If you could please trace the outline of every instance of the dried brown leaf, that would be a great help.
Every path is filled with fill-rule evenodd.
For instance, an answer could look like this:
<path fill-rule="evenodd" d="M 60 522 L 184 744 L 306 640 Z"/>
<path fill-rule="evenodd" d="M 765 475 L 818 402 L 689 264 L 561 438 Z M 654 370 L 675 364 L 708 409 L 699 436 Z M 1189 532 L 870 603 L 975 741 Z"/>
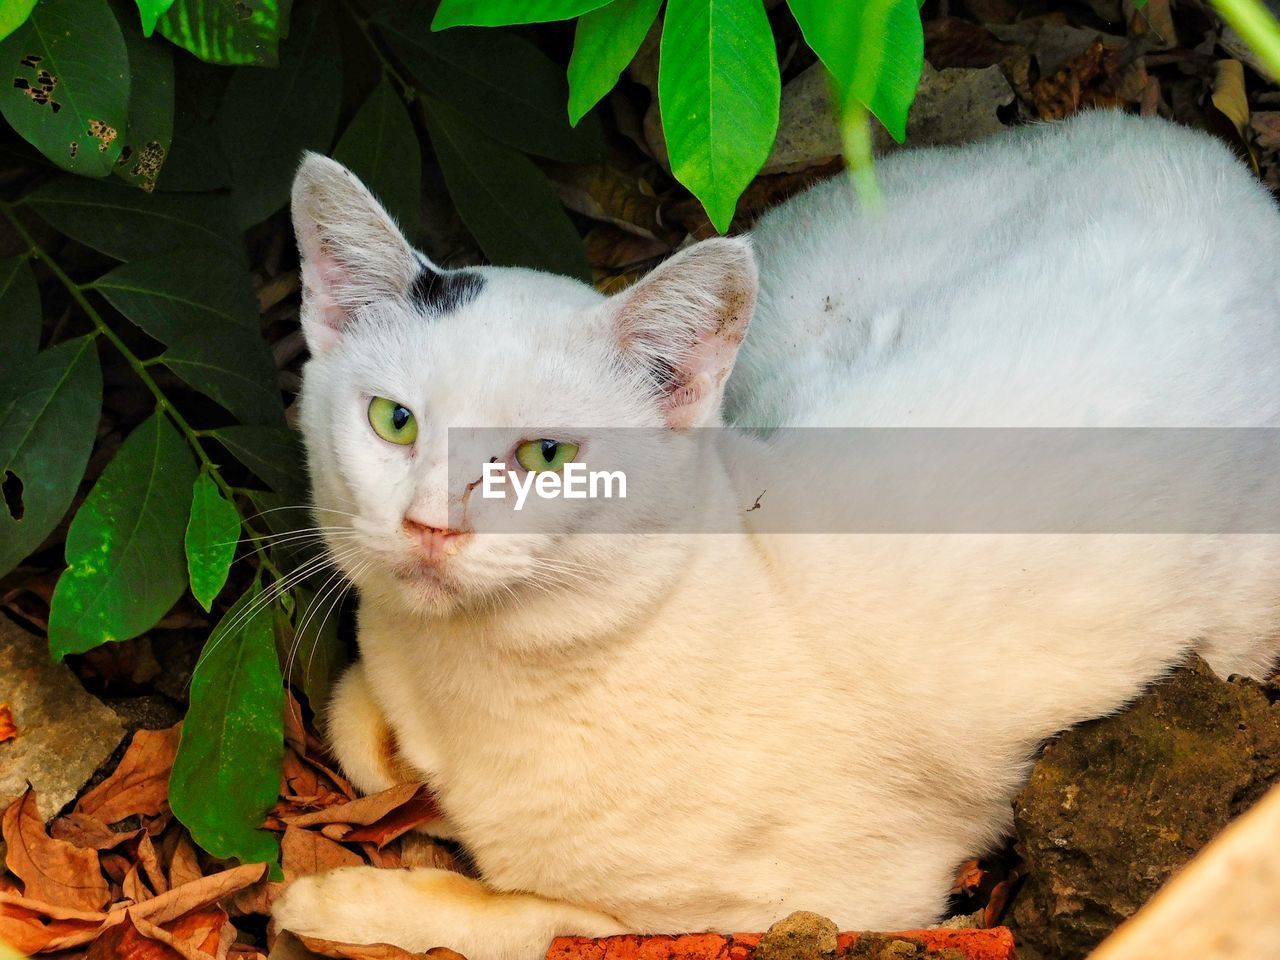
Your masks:
<path fill-rule="evenodd" d="M 7 703 L 0 703 L 0 744 L 13 739 L 17 736 L 18 731 L 14 719 L 10 705 Z"/>
<path fill-rule="evenodd" d="M 331 806 L 305 814 L 288 816 L 285 821 L 297 827 L 307 827 L 324 824 L 367 825 L 374 824 L 401 806 L 408 803 L 427 789 L 424 783 L 400 783 L 385 791 L 356 799 L 344 804 Z"/>
<path fill-rule="evenodd" d="M 105 823 L 113 823 L 133 815 L 154 816 L 167 810 L 168 796 L 168 779 L 177 752 L 181 724 L 163 730 L 138 730 L 115 771 L 105 780 L 84 795 L 75 810 L 95 817 Z"/>
<path fill-rule="evenodd" d="M 52 838 L 47 834 L 37 806 L 35 792 L 29 789 L 8 807 L 3 816 L 3 836 L 6 846 L 6 863 L 10 871 L 22 881 L 25 897 L 55 905 L 89 911 L 102 909 L 110 900 L 109 886 L 99 867 L 98 855 L 94 850 L 80 848 L 69 842 Z"/>
<path fill-rule="evenodd" d="M 132 916 L 126 913 L 122 921 L 105 930 L 90 946 L 86 960 L 191 960 L 170 945 L 146 935 L 142 932 Z"/>
<path fill-rule="evenodd" d="M 102 851 L 118 847 L 143 835 L 144 830 L 115 831 L 98 819 L 86 814 L 73 812 L 53 820 L 49 826 L 49 832 L 52 837 L 72 843 L 78 847 Z"/>
<path fill-rule="evenodd" d="M 281 842 L 282 868 L 287 881 L 291 881 L 296 878 L 322 872 L 342 866 L 357 866 L 365 863 L 357 854 L 315 832 L 291 825 L 287 827 Z"/>
<path fill-rule="evenodd" d="M 460 954 L 447 948 L 439 947 L 419 953 L 411 952 L 389 944 L 349 944 L 298 935 L 294 934 L 295 939 L 307 949 L 320 956 L 342 960 L 467 960 Z"/>
<path fill-rule="evenodd" d="M 27 955 L 57 948 L 65 942 L 85 938 L 80 943 L 87 943 L 96 935 L 106 917 L 103 913 L 62 908 L 13 894 L 0 893 L 0 941 Z"/>

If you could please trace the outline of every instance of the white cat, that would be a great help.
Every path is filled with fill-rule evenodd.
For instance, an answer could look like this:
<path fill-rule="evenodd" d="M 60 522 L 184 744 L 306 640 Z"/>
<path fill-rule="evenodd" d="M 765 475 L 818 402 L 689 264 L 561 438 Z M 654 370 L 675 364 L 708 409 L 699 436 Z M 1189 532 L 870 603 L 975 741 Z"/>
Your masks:
<path fill-rule="evenodd" d="M 484 884 L 441 871 L 350 868 L 294 881 L 274 909 L 283 927 L 328 939 L 457 949 L 473 960 L 537 960 L 555 934 L 760 930 L 795 909 L 817 910 L 850 929 L 916 928 L 940 917 L 957 864 L 998 844 L 1010 828 L 1010 802 L 1040 741 L 1071 724 L 1115 710 L 1194 649 L 1222 672 L 1265 673 L 1279 649 L 1280 536 L 1034 533 L 761 535 L 751 530 L 772 512 L 768 487 L 802 478 L 818 496 L 840 491 L 840 478 L 796 458 L 786 439 L 697 442 L 702 426 L 1025 427 L 1273 427 L 1280 423 L 1280 211 L 1246 169 L 1217 141 L 1163 122 L 1100 112 L 959 149 L 908 151 L 879 162 L 884 209 L 868 215 L 838 178 L 780 206 L 747 239 L 703 241 L 678 254 L 630 289 L 609 299 L 572 280 L 520 269 L 437 270 L 412 250 L 366 190 L 336 162 L 308 156 L 294 185 L 293 210 L 303 258 L 303 325 L 312 349 L 301 412 L 318 510 L 338 562 L 360 589 L 360 662 L 346 674 L 328 713 L 328 732 L 346 773 L 367 792 L 419 775 L 438 791 L 446 831 L 472 852 Z M 540 527 L 505 534 L 469 532 L 509 506 L 473 496 L 476 477 L 445 458 L 447 427 L 498 427 L 479 436 L 514 470 L 525 453 L 625 469 L 640 503 L 630 532 L 586 533 L 609 505 L 596 501 L 530 501 Z M 1073 492 L 1050 481 L 1034 498 L 1049 506 Z M 1221 478 L 1250 466 L 1224 461 Z"/>

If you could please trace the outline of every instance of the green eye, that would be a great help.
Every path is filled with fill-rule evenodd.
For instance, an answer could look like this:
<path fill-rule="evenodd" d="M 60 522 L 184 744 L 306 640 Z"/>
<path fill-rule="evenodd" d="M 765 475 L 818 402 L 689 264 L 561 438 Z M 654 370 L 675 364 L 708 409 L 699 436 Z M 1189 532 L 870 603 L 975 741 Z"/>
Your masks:
<path fill-rule="evenodd" d="M 370 402 L 368 410 L 368 420 L 375 433 L 383 439 L 395 444 L 406 445 L 412 444 L 417 437 L 417 423 L 413 413 L 397 402 L 383 397 L 374 397 Z"/>
<path fill-rule="evenodd" d="M 516 458 L 520 465 L 531 473 L 551 471 L 559 471 L 568 462 L 572 462 L 579 449 L 577 444 L 549 439 L 539 439 L 522 443 L 516 450 Z"/>

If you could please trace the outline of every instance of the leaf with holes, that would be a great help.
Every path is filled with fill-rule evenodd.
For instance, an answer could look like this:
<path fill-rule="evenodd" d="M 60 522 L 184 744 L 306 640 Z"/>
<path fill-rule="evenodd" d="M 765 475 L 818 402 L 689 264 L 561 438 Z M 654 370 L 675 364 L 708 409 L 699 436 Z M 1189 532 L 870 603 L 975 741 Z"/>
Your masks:
<path fill-rule="evenodd" d="M 348 167 L 370 188 L 410 237 L 419 229 L 421 209 L 421 154 L 416 132 L 404 101 L 389 78 L 385 76 L 352 120 L 333 153 L 334 158 Z"/>
<path fill-rule="evenodd" d="M 760 0 L 668 0 L 660 48 L 659 99 L 662 119 L 673 175 L 699 198 L 716 228 L 722 232 L 729 228 L 739 196 L 763 166 L 775 139 L 779 119 L 780 78 L 773 34 Z"/>
<path fill-rule="evenodd" d="M 113 270 L 95 282 L 94 287 L 125 316 L 169 348 L 162 356 L 163 362 L 189 384 L 214 399 L 244 423 L 283 424 L 283 408 L 275 385 L 276 371 L 268 348 L 259 331 L 257 304 L 245 269 L 220 249 L 195 247 L 157 258 L 132 261 Z"/>
<path fill-rule="evenodd" d="M 622 72 L 631 62 L 657 16 L 662 0 L 614 0 L 610 4 L 582 16 L 577 24 L 573 49 L 567 70 L 570 120 L 576 125 L 587 112 L 614 87 Z"/>
<path fill-rule="evenodd" d="M 603 130 L 598 118 L 590 117 L 575 128 L 569 124 L 565 111 L 567 85 L 563 70 L 532 44 L 508 31 L 460 29 L 431 34 L 420 27 L 426 14 L 419 4 L 406 4 L 378 22 L 389 45 L 418 83 L 492 138 L 515 149 L 563 162 L 593 162 L 604 156 Z"/>
<path fill-rule="evenodd" d="M 441 168 L 458 212 L 486 255 L 496 264 L 526 266 L 587 279 L 591 278 L 581 241 L 545 175 L 527 157 L 490 139 L 443 103 L 432 100 L 427 105 L 427 127 Z"/>
<path fill-rule="evenodd" d="M 233 222 L 227 198 L 213 194 L 148 194 L 112 181 L 94 182 L 67 176 L 48 183 L 27 197 L 26 203 L 58 231 L 119 261 L 145 258 L 195 243 L 225 247 L 239 262 L 245 262 L 243 242 Z"/>
<path fill-rule="evenodd" d="M 0 4 L 0 40 L 2 40 L 25 23 L 36 5 L 37 0 L 7 0 Z"/>
<path fill-rule="evenodd" d="M 241 519 L 235 504 L 225 498 L 207 469 L 202 469 L 193 487 L 190 513 L 185 536 L 185 546 L 190 586 L 193 595 L 207 612 L 211 609 L 212 603 L 225 584 L 234 557 L 240 529 Z"/>
<path fill-rule="evenodd" d="M 274 66 L 277 61 L 279 40 L 289 33 L 290 0 L 175 0 L 157 22 L 160 33 L 172 42 L 205 61 L 217 64 Z"/>
<path fill-rule="evenodd" d="M 431 25 L 432 31 L 458 26 L 497 26 L 566 20 L 607 5 L 611 0 L 442 0 Z"/>
<path fill-rule="evenodd" d="M 67 534 L 66 551 L 68 567 L 59 579 L 52 598 L 48 630 L 51 653 L 59 660 L 68 654 L 83 652 L 107 642 L 132 638 L 151 628 L 176 602 L 188 586 L 182 544 L 189 513 L 191 488 L 197 472 L 192 454 L 167 417 L 157 412 L 133 430 L 102 474 L 74 518 Z"/>
<path fill-rule="evenodd" d="M 41 308 L 38 289 L 26 257 L 18 256 L 0 260 L 0 344 L 4 345 L 5 352 L 11 355 L 29 355 L 35 353 L 39 346 L 41 327 Z"/>
<path fill-rule="evenodd" d="M 108 174 L 122 151 L 121 135 L 127 123 L 130 88 L 130 67 L 124 37 L 107 0 L 43 0 L 23 25 L 0 43 L 0 106 L 0 111 L 16 131 L 58 166 L 79 174 L 98 177 Z"/>
<path fill-rule="evenodd" d="M 280 850 L 274 835 L 260 828 L 278 795 L 283 757 L 283 683 L 272 630 L 272 606 L 256 583 L 232 606 L 210 637 L 195 670 L 190 687 L 190 703 L 170 781 L 169 802 L 174 813 L 204 850 L 219 859 L 234 858 L 244 863 L 276 862 Z"/>
<path fill-rule="evenodd" d="M 832 4 L 818 0 L 787 0 L 806 41 L 832 75 L 838 99 L 843 105 L 855 100 L 876 116 L 899 143 L 905 139 L 907 114 L 920 80 L 923 67 L 923 29 L 916 0 L 874 0 L 853 4 Z"/>
<path fill-rule="evenodd" d="M 153 190 L 171 145 L 174 123 L 174 70 L 172 50 L 167 44 L 146 41 L 132 22 L 122 24 L 132 75 L 132 84 L 127 125 L 123 135 L 123 146 L 114 172 L 128 183 L 147 191 Z"/>
<path fill-rule="evenodd" d="M 4 501 L 0 506 L 0 576 L 8 572 L 43 542 L 65 515 L 77 491 L 91 451 L 101 411 L 102 379 L 94 338 L 84 336 L 37 354 L 6 352 L 0 360 L 0 480 L 3 484 Z"/>
<path fill-rule="evenodd" d="M 159 18 L 173 6 L 174 0 L 136 0 L 138 10 L 144 36 L 151 37 Z"/>
<path fill-rule="evenodd" d="M 309 5 L 299 12 L 288 40 L 282 45 L 278 69 L 242 67 L 235 72 L 226 89 L 215 123 L 219 141 L 230 166 L 233 202 L 238 223 L 242 228 L 256 224 L 285 205 L 300 157 L 305 149 L 328 153 L 337 124 L 342 88 L 341 56 L 334 22 L 325 5 Z"/>

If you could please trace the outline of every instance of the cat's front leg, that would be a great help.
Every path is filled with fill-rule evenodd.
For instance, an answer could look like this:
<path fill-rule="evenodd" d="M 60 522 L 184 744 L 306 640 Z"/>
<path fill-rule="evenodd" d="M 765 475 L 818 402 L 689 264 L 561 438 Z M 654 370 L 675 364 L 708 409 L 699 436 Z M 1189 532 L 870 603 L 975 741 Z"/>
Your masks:
<path fill-rule="evenodd" d="M 362 663 L 357 662 L 346 670 L 336 686 L 325 713 L 325 735 L 343 772 L 362 794 L 373 794 L 406 782 L 425 782 L 431 784 L 434 771 L 429 763 L 424 768 L 421 758 L 430 755 L 430 744 L 416 743 L 415 763 L 408 760 L 374 695 L 369 678 Z M 422 825 L 419 831 L 438 838 L 453 839 L 457 835 L 446 817 L 440 816 Z"/>
<path fill-rule="evenodd" d="M 347 867 L 293 881 L 276 902 L 272 914 L 278 927 L 301 935 L 348 943 L 389 943 L 414 952 L 447 946 L 471 960 L 542 960 L 553 938 L 562 935 L 605 936 L 629 932 L 611 917 L 601 912 L 529 894 L 496 892 L 482 883 L 450 871 L 435 869 L 396 870 L 367 867 Z"/>

